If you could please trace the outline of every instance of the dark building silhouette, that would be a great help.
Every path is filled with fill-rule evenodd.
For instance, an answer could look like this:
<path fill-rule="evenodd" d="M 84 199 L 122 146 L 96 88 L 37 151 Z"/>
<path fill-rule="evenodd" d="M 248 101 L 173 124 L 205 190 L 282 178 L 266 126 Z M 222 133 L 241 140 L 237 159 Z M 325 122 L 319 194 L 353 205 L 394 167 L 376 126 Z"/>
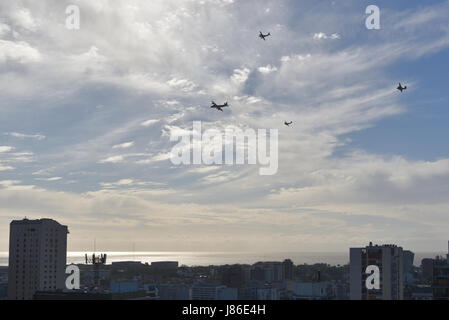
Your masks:
<path fill-rule="evenodd" d="M 433 278 L 433 271 L 434 259 L 423 259 L 421 263 L 422 270 L 422 274 L 425 280 L 431 281 Z"/>
<path fill-rule="evenodd" d="M 232 288 L 239 288 L 243 287 L 245 283 L 243 266 L 237 265 L 235 266 L 227 266 L 223 268 L 221 278 L 221 283 L 226 286 Z"/>
<path fill-rule="evenodd" d="M 292 261 L 289 259 L 288 259 L 283 262 L 283 270 L 284 280 L 293 280 L 294 269 L 294 265 Z"/>

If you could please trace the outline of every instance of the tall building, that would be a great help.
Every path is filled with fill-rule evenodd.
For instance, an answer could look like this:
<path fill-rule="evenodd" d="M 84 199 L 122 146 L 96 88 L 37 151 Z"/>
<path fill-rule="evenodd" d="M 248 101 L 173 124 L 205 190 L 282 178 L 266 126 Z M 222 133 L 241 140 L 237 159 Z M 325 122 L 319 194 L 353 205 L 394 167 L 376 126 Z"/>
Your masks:
<path fill-rule="evenodd" d="M 283 261 L 283 271 L 284 279 L 287 280 L 293 280 L 294 269 L 294 265 L 292 261 L 289 259 Z"/>
<path fill-rule="evenodd" d="M 414 269 L 414 262 L 415 254 L 412 252 L 404 249 L 403 254 L 403 271 L 404 279 L 405 283 L 413 283 L 414 281 L 414 277 L 413 273 Z"/>
<path fill-rule="evenodd" d="M 449 253 L 446 258 L 441 257 L 437 257 L 437 258 L 433 260 L 433 279 L 432 283 L 433 293 L 433 300 L 449 300 Z"/>
<path fill-rule="evenodd" d="M 67 240 L 68 228 L 53 220 L 48 219 L 34 220 L 25 219 L 18 221 L 12 221 L 10 225 L 9 261 L 8 282 L 8 298 L 11 300 L 31 300 L 36 291 L 54 291 L 65 288 L 65 277 L 67 246 Z"/>
<path fill-rule="evenodd" d="M 386 245 L 380 246 L 371 244 L 364 248 L 350 248 L 350 296 L 351 300 L 403 300 L 404 296 L 403 261 L 403 249 L 394 245 Z M 366 286 L 366 279 L 370 276 L 365 273 L 369 266 L 377 266 L 380 270 L 380 290 L 368 290 Z"/>
<path fill-rule="evenodd" d="M 421 265 L 422 270 L 422 274 L 425 280 L 432 280 L 433 278 L 433 271 L 434 261 L 435 260 L 426 258 L 422 260 Z"/>

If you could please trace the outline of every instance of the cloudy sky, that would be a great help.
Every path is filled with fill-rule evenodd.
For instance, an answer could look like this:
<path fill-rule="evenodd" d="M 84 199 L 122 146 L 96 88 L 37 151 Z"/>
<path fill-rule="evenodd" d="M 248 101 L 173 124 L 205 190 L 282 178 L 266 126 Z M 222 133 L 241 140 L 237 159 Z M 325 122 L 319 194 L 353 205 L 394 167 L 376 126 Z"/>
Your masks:
<path fill-rule="evenodd" d="M 130 251 L 134 242 L 136 251 L 346 251 L 348 247 L 366 245 L 369 241 L 397 244 L 416 251 L 443 251 L 447 247 L 449 219 L 449 94 L 447 78 L 449 71 L 449 1 L 399 1 L 255 0 L 72 0 L 1 0 L 0 11 L 0 252 L 8 249 L 9 222 L 14 219 L 49 217 L 69 226 L 69 251 L 91 250 L 94 237 L 100 250 Z M 201 120 L 205 128 L 223 129 L 230 125 L 242 128 L 279 129 L 279 169 L 276 176 L 259 176 L 259 166 L 173 166 L 168 156 L 175 143 L 170 142 L 170 133 L 190 129 L 195 120 Z M 381 30 L 367 30 L 365 8 L 374 3 L 381 8 Z M 80 31 L 66 29 L 66 7 L 71 4 L 79 6 L 81 13 Z M 210 100 L 229 101 L 231 108 L 222 113 L 209 109 Z M 260 30 L 273 34 L 265 43 L 257 37 Z M 402 94 L 396 90 L 399 81 L 410 88 Z M 294 122 L 292 129 L 282 125 L 287 119 Z"/>

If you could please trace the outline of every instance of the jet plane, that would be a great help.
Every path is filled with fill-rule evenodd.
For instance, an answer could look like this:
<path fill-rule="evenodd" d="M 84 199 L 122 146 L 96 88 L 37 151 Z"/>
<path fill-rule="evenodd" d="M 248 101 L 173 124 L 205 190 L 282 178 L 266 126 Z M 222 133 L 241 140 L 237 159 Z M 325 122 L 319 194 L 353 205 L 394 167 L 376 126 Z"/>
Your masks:
<path fill-rule="evenodd" d="M 218 105 L 213 101 L 212 100 L 212 104 L 211 108 L 216 109 L 219 111 L 223 112 L 223 108 L 228 107 L 229 107 L 228 102 L 226 102 L 226 103 L 222 105 Z"/>
<path fill-rule="evenodd" d="M 259 37 L 265 41 L 266 41 L 266 38 L 272 35 L 270 34 L 272 33 L 269 33 L 265 35 L 260 31 L 260 33 Z"/>
<path fill-rule="evenodd" d="M 397 89 L 398 90 L 402 92 L 405 90 L 407 90 L 407 86 L 402 86 L 402 85 L 400 82 L 399 85 Z"/>
<path fill-rule="evenodd" d="M 289 127 L 293 124 L 292 120 L 291 122 L 287 122 L 287 120 L 284 124 L 288 127 Z"/>

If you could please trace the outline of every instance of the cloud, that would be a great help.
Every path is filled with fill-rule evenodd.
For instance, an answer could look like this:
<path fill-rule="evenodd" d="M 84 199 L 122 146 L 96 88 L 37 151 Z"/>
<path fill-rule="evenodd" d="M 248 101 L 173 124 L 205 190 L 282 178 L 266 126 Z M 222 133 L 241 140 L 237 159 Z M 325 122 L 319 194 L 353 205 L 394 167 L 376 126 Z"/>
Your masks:
<path fill-rule="evenodd" d="M 360 26 L 360 7 L 355 0 L 329 10 L 328 3 L 282 1 L 278 4 L 256 0 L 240 1 L 118 0 L 113 3 L 81 0 L 82 22 L 80 31 L 70 32 L 60 25 L 66 4 L 55 1 L 23 1 L 26 10 L 11 0 L 1 1 L 2 23 L 0 27 L 0 108 L 7 119 L 2 124 L 6 145 L 15 137 L 13 146 L 0 146 L 0 170 L 6 177 L 0 192 L 1 224 L 6 226 L 12 217 L 30 213 L 35 217 L 51 216 L 71 226 L 71 248 L 85 249 L 87 237 L 94 233 L 112 240 L 111 247 L 126 250 L 129 239 L 140 239 L 147 250 L 179 249 L 268 250 L 299 248 L 306 242 L 310 250 L 341 250 L 372 237 L 421 245 L 426 248 L 447 237 L 448 185 L 447 158 L 442 150 L 440 159 L 427 159 L 423 153 L 412 160 L 403 155 L 373 154 L 366 150 L 370 146 L 354 144 L 347 136 L 369 128 L 375 133 L 380 120 L 395 121 L 412 110 L 407 99 L 396 94 L 391 75 L 398 63 L 413 62 L 449 47 L 447 5 L 428 5 L 407 10 L 393 6 L 381 25 L 389 32 L 371 33 Z M 274 177 L 260 177 L 256 168 L 245 166 L 232 167 L 172 166 L 170 134 L 192 134 L 192 121 L 201 120 L 205 128 L 225 129 L 230 124 L 243 129 L 279 128 L 279 173 Z M 223 113 L 211 112 L 209 101 L 229 102 L 231 107 Z M 260 20 L 274 36 L 267 43 L 259 40 Z M 409 88 L 418 88 L 429 78 L 420 73 Z M 49 183 L 76 176 L 76 183 L 54 183 L 51 190 L 45 189 Z M 295 122 L 294 131 L 282 126 L 287 119 Z M 107 164 L 126 164 L 113 171 Z M 4 243 L 7 232 L 0 228 Z"/>
<path fill-rule="evenodd" d="M 265 74 L 269 74 L 273 72 L 276 72 L 278 69 L 276 67 L 269 65 L 268 65 L 264 67 L 259 67 L 258 70 L 260 73 Z"/>
<path fill-rule="evenodd" d="M 334 33 L 330 35 L 325 34 L 327 33 L 319 32 L 321 33 L 316 33 L 313 35 L 313 39 L 317 40 L 321 40 L 326 39 L 335 40 L 340 39 L 340 35 L 338 33 Z"/>
<path fill-rule="evenodd" d="M 7 133 L 5 134 L 16 138 L 23 139 L 33 139 L 38 140 L 40 141 L 45 139 L 46 138 L 44 135 L 36 134 L 32 135 L 20 133 L 14 132 L 10 132 L 12 133 Z"/>
<path fill-rule="evenodd" d="M 51 182 L 59 181 L 62 180 L 62 177 L 54 177 L 50 178 L 39 178 L 35 180 L 37 180 Z"/>
<path fill-rule="evenodd" d="M 129 142 L 116 145 L 113 146 L 113 149 L 126 149 L 131 147 L 134 146 L 134 141 L 130 142 Z"/>
<path fill-rule="evenodd" d="M 187 79 L 183 79 L 173 78 L 167 82 L 168 85 L 173 88 L 177 90 L 181 90 L 183 92 L 189 92 L 193 91 L 196 87 L 195 83 Z"/>
<path fill-rule="evenodd" d="M 0 36 L 3 36 L 10 32 L 11 30 L 10 26 L 6 24 L 0 23 Z"/>
<path fill-rule="evenodd" d="M 13 61 L 24 64 L 27 63 L 37 62 L 41 60 L 41 56 L 38 50 L 32 47 L 27 43 L 23 41 L 15 42 L 3 40 L 0 39 L 0 63 L 4 63 L 8 61 Z"/>
<path fill-rule="evenodd" d="M 112 156 L 105 159 L 99 161 L 99 163 L 103 164 L 110 163 L 114 163 L 112 164 L 119 163 L 120 163 L 124 161 L 124 156 L 119 155 L 117 156 Z"/>
<path fill-rule="evenodd" d="M 23 8 L 18 8 L 12 12 L 11 17 L 16 25 L 25 29 L 32 31 L 36 31 L 38 27 L 38 24 L 32 15 L 29 9 Z"/>
<path fill-rule="evenodd" d="M 101 183 L 102 186 L 108 188 L 114 187 L 127 186 L 133 185 L 135 183 L 133 179 L 123 179 L 113 183 Z"/>
<path fill-rule="evenodd" d="M 145 127 L 149 127 L 159 122 L 161 120 L 151 119 L 146 121 L 145 121 L 140 124 Z"/>
<path fill-rule="evenodd" d="M 233 75 L 231 76 L 231 80 L 237 84 L 241 84 L 246 82 L 248 78 L 250 73 L 250 69 L 246 68 L 242 68 L 244 69 L 235 69 Z"/>
<path fill-rule="evenodd" d="M 0 153 L 3 153 L 12 151 L 14 148 L 10 146 L 0 146 Z"/>

